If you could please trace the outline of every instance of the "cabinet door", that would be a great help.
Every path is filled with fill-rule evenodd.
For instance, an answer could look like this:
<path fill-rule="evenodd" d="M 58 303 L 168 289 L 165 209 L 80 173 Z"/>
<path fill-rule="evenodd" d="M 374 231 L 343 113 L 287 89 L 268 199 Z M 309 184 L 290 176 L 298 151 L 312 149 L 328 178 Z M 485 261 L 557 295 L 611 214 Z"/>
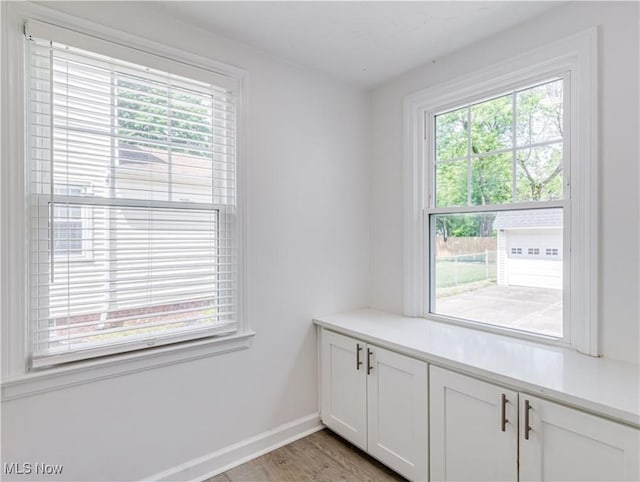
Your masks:
<path fill-rule="evenodd" d="M 364 361 L 367 345 L 354 339 L 322 329 L 321 336 L 321 417 L 324 424 L 343 437 L 364 450 L 367 450 L 366 383 L 366 367 Z"/>
<path fill-rule="evenodd" d="M 540 481 L 636 481 L 640 479 L 640 431 L 636 429 L 574 409 L 524 394 L 520 394 L 520 479 Z M 530 430 L 526 429 L 527 413 Z M 526 411 L 527 401 L 530 408 Z"/>
<path fill-rule="evenodd" d="M 412 480 L 428 480 L 428 372 L 427 363 L 380 348 L 369 345 L 367 349 L 372 354 L 367 357 L 371 367 L 368 379 L 368 449 L 369 453 L 394 470 Z"/>
<path fill-rule="evenodd" d="M 517 459 L 518 425 L 517 393 L 491 384 L 436 367 L 430 366 L 430 447 L 431 481 L 516 481 L 518 476 Z"/>

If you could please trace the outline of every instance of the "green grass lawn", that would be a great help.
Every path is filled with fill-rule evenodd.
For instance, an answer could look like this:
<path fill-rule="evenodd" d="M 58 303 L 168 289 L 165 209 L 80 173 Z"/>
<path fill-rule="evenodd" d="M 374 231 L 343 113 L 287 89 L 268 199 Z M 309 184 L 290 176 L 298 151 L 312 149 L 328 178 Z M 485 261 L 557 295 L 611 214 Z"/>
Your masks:
<path fill-rule="evenodd" d="M 476 262 L 460 261 L 456 262 L 452 260 L 436 260 L 436 288 L 442 288 L 456 286 L 468 283 L 471 283 L 483 280 L 495 280 L 496 276 L 496 263 L 489 263 L 487 267 L 484 262 Z M 488 277 L 487 274 L 487 269 L 488 267 Z"/>

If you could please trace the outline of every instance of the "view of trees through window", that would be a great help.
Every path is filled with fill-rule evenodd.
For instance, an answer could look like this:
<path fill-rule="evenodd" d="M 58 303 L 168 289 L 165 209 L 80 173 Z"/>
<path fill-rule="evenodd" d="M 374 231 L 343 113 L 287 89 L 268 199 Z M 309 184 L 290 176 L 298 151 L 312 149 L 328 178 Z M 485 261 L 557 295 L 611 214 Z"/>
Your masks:
<path fill-rule="evenodd" d="M 434 117 L 433 205 L 440 213 L 431 216 L 431 228 L 434 238 L 432 249 L 435 265 L 431 312 L 489 323 L 516 326 L 523 320 L 522 329 L 560 336 L 562 326 L 562 256 L 545 254 L 561 252 L 562 236 L 562 209 L 523 209 L 522 205 L 545 201 L 561 201 L 563 197 L 564 115 L 562 78 L 549 81 L 439 114 Z M 510 297 L 526 299 L 531 306 L 516 315 L 499 307 Z M 503 292 L 498 296 L 495 290 L 489 294 L 495 295 L 493 308 L 478 311 L 479 304 L 491 305 L 490 301 L 471 298 L 470 293 L 481 294 L 486 288 L 501 288 Z M 494 211 L 483 208 L 475 212 L 459 212 L 459 208 L 496 206 L 501 208 Z M 517 258 L 511 254 L 519 251 L 528 254 Z"/>
<path fill-rule="evenodd" d="M 135 145 L 139 143 L 167 151 L 169 138 L 171 138 L 171 149 L 176 153 L 196 155 L 202 155 L 202 146 L 211 143 L 211 104 L 209 100 L 200 95 L 190 95 L 185 91 L 171 92 L 167 86 L 154 86 L 145 79 L 137 80 L 133 77 L 118 76 L 117 83 L 118 134 L 123 139 L 128 139 L 127 143 Z M 169 125 L 166 119 L 170 119 Z"/>

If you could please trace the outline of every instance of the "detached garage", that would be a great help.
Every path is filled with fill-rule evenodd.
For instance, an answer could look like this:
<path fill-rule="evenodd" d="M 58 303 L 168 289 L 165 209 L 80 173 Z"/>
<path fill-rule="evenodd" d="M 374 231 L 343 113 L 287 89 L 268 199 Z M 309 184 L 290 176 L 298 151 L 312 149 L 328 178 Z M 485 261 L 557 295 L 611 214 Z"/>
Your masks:
<path fill-rule="evenodd" d="M 511 285 L 546 288 L 562 289 L 563 247 L 563 214 L 561 209 L 541 209 L 537 210 L 500 212 L 495 216 L 494 227 L 497 232 L 497 284 L 502 285 Z"/>

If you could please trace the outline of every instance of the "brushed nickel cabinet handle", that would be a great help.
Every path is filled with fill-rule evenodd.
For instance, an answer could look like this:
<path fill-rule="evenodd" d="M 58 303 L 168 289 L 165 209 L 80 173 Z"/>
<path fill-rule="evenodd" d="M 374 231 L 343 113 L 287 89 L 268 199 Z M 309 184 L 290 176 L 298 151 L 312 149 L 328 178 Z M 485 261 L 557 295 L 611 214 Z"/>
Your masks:
<path fill-rule="evenodd" d="M 362 347 L 359 343 L 357 343 L 356 360 L 356 369 L 359 370 L 361 365 L 362 365 L 362 361 L 360 359 L 360 352 L 361 352 L 363 348 Z"/>
<path fill-rule="evenodd" d="M 504 432 L 506 431 L 506 424 L 508 423 L 508 419 L 506 417 L 506 404 L 509 402 L 505 394 L 501 394 L 501 431 Z"/>
<path fill-rule="evenodd" d="M 367 350 L 367 375 L 369 375 L 370 374 L 372 369 L 373 369 L 373 366 L 371 366 L 371 356 L 373 353 L 368 347 Z"/>
<path fill-rule="evenodd" d="M 530 418 L 529 413 L 532 407 L 531 406 L 529 401 L 525 399 L 525 405 L 524 409 L 525 413 L 524 430 L 524 436 L 525 440 L 529 440 L 529 432 L 531 431 L 530 422 Z"/>

